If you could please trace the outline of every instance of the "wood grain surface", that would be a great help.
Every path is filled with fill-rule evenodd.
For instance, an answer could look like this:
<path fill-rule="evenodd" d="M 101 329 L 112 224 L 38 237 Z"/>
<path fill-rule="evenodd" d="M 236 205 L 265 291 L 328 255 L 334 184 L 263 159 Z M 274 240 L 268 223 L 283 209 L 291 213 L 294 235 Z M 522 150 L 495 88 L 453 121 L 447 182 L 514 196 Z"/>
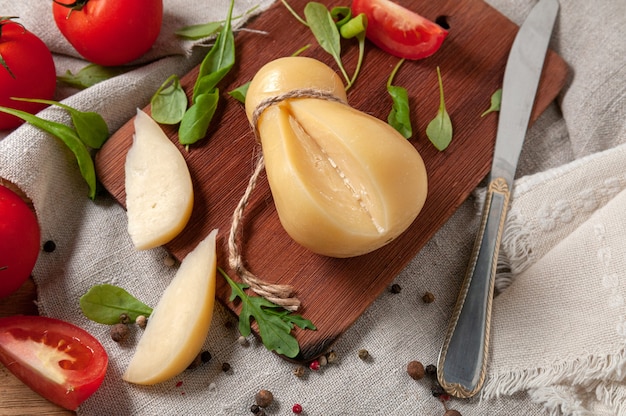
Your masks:
<path fill-rule="evenodd" d="M 491 94 L 501 86 L 507 56 L 518 27 L 482 0 L 450 1 L 403 0 L 398 2 L 433 20 L 447 23 L 451 32 L 441 48 L 434 56 L 420 61 L 406 61 L 393 82 L 408 89 L 415 135 L 410 140 L 424 158 L 429 177 L 429 191 L 425 207 L 411 227 L 392 243 L 370 254 L 348 259 L 334 259 L 313 254 L 292 241 L 280 225 L 266 179 L 262 176 L 248 205 L 241 241 L 247 266 L 256 275 L 270 282 L 293 285 L 303 305 L 299 312 L 318 326 L 316 331 L 294 331 L 302 350 L 296 361 L 306 362 L 325 352 L 332 344 L 388 286 L 398 274 L 463 202 L 489 171 L 495 138 L 497 114 L 481 115 L 489 106 Z M 334 61 L 317 44 L 307 28 L 297 23 L 281 3 L 277 3 L 247 26 L 264 32 L 239 32 L 236 37 L 237 64 L 220 86 L 222 99 L 207 137 L 187 150 L 179 146 L 188 164 L 193 179 L 196 199 L 190 223 L 183 232 L 165 247 L 178 259 L 182 259 L 211 229 L 218 228 L 218 263 L 234 277 L 235 273 L 228 268 L 226 242 L 233 212 L 246 187 L 260 149 L 256 143 L 241 104 L 228 97 L 227 92 L 250 80 L 260 67 L 271 60 L 292 54 L 306 44 L 313 45 L 302 55 L 316 58 L 336 69 Z M 386 80 L 398 60 L 368 43 L 364 64 L 357 82 L 348 93 L 350 105 L 386 121 L 391 104 L 385 88 Z M 125 205 L 124 163 L 134 130 L 131 120 L 112 136 L 96 157 L 97 174 L 104 186 L 120 204 Z M 439 98 L 436 66 L 441 68 L 447 108 L 454 126 L 454 139 L 447 150 L 439 152 L 430 143 L 424 133 L 427 124 L 437 113 Z M 556 96 L 564 84 L 568 67 L 558 55 L 549 51 L 532 118 L 533 122 Z M 223 279 L 218 279 L 217 298 L 236 314 L 239 308 L 228 301 L 230 290 Z M 349 72 L 356 66 L 357 46 L 352 42 L 344 42 L 344 60 Z M 183 78 L 182 83 L 189 94 L 197 75 L 197 67 Z M 177 144 L 176 128 L 164 126 L 165 133 Z M 293 0 L 289 2 L 300 15 L 306 2 Z M 329 6 L 340 5 L 338 1 L 328 1 Z"/>

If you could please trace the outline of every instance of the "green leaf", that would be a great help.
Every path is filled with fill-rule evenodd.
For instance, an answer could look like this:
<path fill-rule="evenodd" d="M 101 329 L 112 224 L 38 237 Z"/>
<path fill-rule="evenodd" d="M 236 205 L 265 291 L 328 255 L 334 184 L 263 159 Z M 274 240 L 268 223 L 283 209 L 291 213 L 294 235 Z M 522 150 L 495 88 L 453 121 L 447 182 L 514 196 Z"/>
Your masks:
<path fill-rule="evenodd" d="M 187 109 L 188 102 L 187 97 L 181 85 L 177 75 L 171 75 L 160 87 L 155 93 L 151 99 L 151 114 L 153 119 L 159 123 L 164 124 L 175 124 L 181 121 Z"/>
<path fill-rule="evenodd" d="M 219 90 L 215 89 L 211 92 L 202 94 L 197 97 L 196 101 L 185 113 L 181 121 L 179 129 L 179 142 L 184 145 L 190 145 L 205 137 L 212 119 L 216 110 L 219 98 Z"/>
<path fill-rule="evenodd" d="M 101 115 L 95 112 L 84 112 L 71 107 L 59 102 L 50 100 L 18 98 L 11 98 L 20 101 L 33 102 L 54 105 L 64 109 L 70 114 L 74 127 L 79 137 L 84 144 L 94 149 L 100 149 L 109 137 L 108 127 Z"/>
<path fill-rule="evenodd" d="M 63 124 L 43 119 L 23 111 L 4 107 L 0 107 L 0 111 L 13 115 L 46 132 L 51 134 L 61 140 L 75 155 L 81 174 L 87 183 L 89 188 L 89 196 L 92 200 L 95 199 L 96 189 L 96 175 L 93 160 L 86 146 L 80 138 L 75 130 Z"/>
<path fill-rule="evenodd" d="M 192 102 L 194 102 L 200 94 L 207 93 L 216 86 L 219 81 L 228 73 L 235 63 L 235 56 L 234 35 L 232 31 L 231 22 L 234 0 L 231 0 L 228 14 L 223 27 L 218 36 L 215 43 L 211 48 L 203 60 L 200 66 L 197 80 L 194 86 Z"/>
<path fill-rule="evenodd" d="M 245 104 L 245 100 L 246 96 L 250 83 L 251 82 L 247 82 L 233 90 L 228 92 L 228 94 L 243 104 Z"/>
<path fill-rule="evenodd" d="M 264 345 L 268 350 L 276 352 L 290 358 L 296 357 L 300 350 L 297 340 L 291 333 L 295 325 L 303 329 L 317 329 L 310 320 L 305 319 L 300 315 L 294 314 L 260 296 L 248 296 L 244 291 L 249 285 L 232 281 L 222 269 L 218 267 L 219 271 L 231 287 L 231 294 L 229 299 L 232 303 L 238 297 L 241 301 L 242 308 L 239 317 L 239 331 L 244 337 L 251 333 L 251 321 L 256 320 L 259 330 L 259 335 Z"/>
<path fill-rule="evenodd" d="M 388 116 L 388 123 L 404 137 L 408 139 L 412 136 L 412 128 L 410 116 L 409 100 L 407 90 L 402 87 L 392 85 L 393 79 L 395 75 L 404 61 L 402 58 L 394 68 L 387 81 L 387 90 L 392 99 L 392 108 Z"/>
<path fill-rule="evenodd" d="M 193 25 L 184 27 L 176 31 L 175 34 L 184 38 L 192 40 L 196 40 L 206 38 L 214 35 L 220 32 L 223 26 L 223 22 L 210 22 L 202 24 Z"/>
<path fill-rule="evenodd" d="M 440 104 L 438 112 L 436 116 L 428 125 L 426 131 L 427 136 L 436 148 L 441 151 L 445 150 L 451 142 L 453 134 L 453 127 L 448 113 L 445 106 L 443 86 L 441 75 L 439 67 L 437 69 L 440 97 Z"/>
<path fill-rule="evenodd" d="M 351 80 L 344 67 L 341 57 L 341 49 L 340 34 L 331 14 L 325 5 L 317 2 L 308 2 L 304 8 L 304 12 L 308 26 L 321 47 L 334 58 L 348 85 L 350 85 Z"/>
<path fill-rule="evenodd" d="M 125 312 L 133 322 L 140 315 L 149 317 L 153 309 L 138 300 L 124 289 L 110 284 L 101 284 L 93 287 L 84 295 L 80 299 L 80 306 L 85 316 L 91 320 L 103 324 L 112 325 L 120 322 L 120 315 Z"/>
<path fill-rule="evenodd" d="M 346 6 L 338 6 L 333 8 L 329 11 L 337 27 L 340 28 L 349 21 L 351 20 L 352 16 L 351 8 Z"/>
<path fill-rule="evenodd" d="M 92 86 L 98 83 L 134 69 L 134 67 L 127 66 L 107 67 L 94 64 L 90 64 L 80 69 L 75 75 L 68 69 L 64 75 L 57 76 L 57 80 L 67 85 L 80 89 L 84 89 Z"/>
<path fill-rule="evenodd" d="M 493 93 L 491 97 L 491 101 L 490 106 L 486 111 L 481 114 L 481 118 L 488 114 L 492 112 L 498 112 L 500 109 L 502 93 L 502 89 L 500 88 Z"/>

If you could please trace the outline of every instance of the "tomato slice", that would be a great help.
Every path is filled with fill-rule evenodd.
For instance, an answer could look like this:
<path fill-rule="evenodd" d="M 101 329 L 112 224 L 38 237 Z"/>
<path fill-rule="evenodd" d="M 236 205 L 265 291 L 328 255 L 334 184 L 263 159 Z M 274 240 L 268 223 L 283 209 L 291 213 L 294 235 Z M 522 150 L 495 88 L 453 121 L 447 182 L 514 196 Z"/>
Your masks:
<path fill-rule="evenodd" d="M 0 361 L 19 379 L 40 395 L 52 402 L 69 410 L 74 410 L 100 387 L 105 375 L 108 363 L 107 353 L 98 340 L 81 328 L 67 322 L 52 318 L 37 316 L 13 316 L 0 318 Z"/>
<path fill-rule="evenodd" d="M 389 0 L 352 0 L 352 12 L 354 16 L 364 13 L 367 19 L 366 37 L 378 47 L 388 53 L 398 57 L 414 60 L 427 57 L 435 53 L 440 47 L 449 32 L 437 24 L 406 8 Z"/>

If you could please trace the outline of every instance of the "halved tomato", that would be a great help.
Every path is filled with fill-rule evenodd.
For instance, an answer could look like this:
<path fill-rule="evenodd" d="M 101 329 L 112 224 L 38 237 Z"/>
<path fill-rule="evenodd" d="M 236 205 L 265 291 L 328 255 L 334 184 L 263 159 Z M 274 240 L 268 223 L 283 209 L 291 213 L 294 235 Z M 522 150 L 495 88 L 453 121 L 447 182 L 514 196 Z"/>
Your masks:
<path fill-rule="evenodd" d="M 353 0 L 351 9 L 354 16 L 364 13 L 367 19 L 366 37 L 378 47 L 388 53 L 398 57 L 414 60 L 427 57 L 435 53 L 440 47 L 449 32 L 437 24 L 402 6 L 389 0 Z"/>
<path fill-rule="evenodd" d="M 69 410 L 74 410 L 99 388 L 104 378 L 108 363 L 108 355 L 98 340 L 81 328 L 67 322 L 52 318 L 37 316 L 12 316 L 0 318 L 0 361 L 19 379 L 46 399 Z"/>

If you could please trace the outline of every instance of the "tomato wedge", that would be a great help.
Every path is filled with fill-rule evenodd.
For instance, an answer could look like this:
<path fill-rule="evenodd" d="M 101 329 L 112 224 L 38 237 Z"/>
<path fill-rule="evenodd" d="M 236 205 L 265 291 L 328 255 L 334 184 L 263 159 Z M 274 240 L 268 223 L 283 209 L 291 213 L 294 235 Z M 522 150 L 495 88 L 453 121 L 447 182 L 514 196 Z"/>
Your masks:
<path fill-rule="evenodd" d="M 0 361 L 19 379 L 44 398 L 66 409 L 74 410 L 100 387 L 105 375 L 108 363 L 107 353 L 98 340 L 84 330 L 72 324 L 57 319 L 38 316 L 12 316 L 0 318 Z"/>
<path fill-rule="evenodd" d="M 364 13 L 367 19 L 366 37 L 378 47 L 388 53 L 398 57 L 414 60 L 425 58 L 433 54 L 439 49 L 449 32 L 437 24 L 406 8 L 389 0 L 353 0 L 351 9 L 354 16 Z"/>

